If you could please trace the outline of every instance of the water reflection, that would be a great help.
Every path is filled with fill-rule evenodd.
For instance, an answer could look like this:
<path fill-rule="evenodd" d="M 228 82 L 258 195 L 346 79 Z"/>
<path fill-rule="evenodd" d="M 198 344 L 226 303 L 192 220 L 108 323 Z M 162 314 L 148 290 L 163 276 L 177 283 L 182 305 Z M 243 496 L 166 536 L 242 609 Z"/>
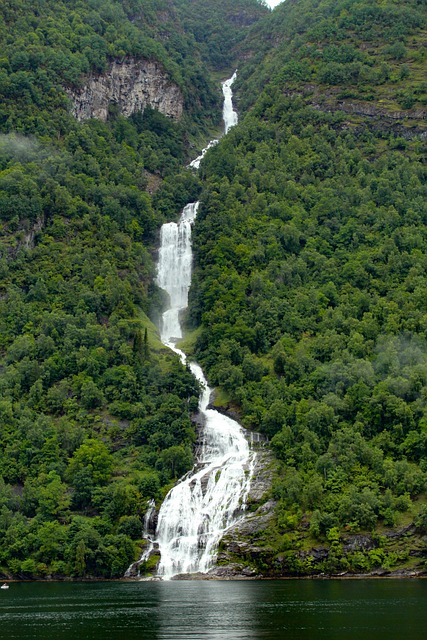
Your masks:
<path fill-rule="evenodd" d="M 319 639 L 338 640 L 390 640 L 404 638 L 411 640 L 424 639 L 427 626 L 427 611 L 425 605 L 427 582 L 423 580 L 356 581 L 308 581 L 224 582 L 192 581 L 186 582 L 88 583 L 56 584 L 26 583 L 14 584 L 0 595 L 0 621 L 1 637 L 22 640 L 123 640 L 222 639 L 315 640 Z"/>
<path fill-rule="evenodd" d="M 257 630 L 256 611 L 256 602 L 257 592 L 252 582 L 216 582 L 201 581 L 197 582 L 163 583 L 161 587 L 162 596 L 161 601 L 160 630 L 159 639 L 168 640 L 172 638 L 183 638 L 188 639 L 207 638 L 211 640 L 224 639 L 256 638 L 260 637 Z"/>

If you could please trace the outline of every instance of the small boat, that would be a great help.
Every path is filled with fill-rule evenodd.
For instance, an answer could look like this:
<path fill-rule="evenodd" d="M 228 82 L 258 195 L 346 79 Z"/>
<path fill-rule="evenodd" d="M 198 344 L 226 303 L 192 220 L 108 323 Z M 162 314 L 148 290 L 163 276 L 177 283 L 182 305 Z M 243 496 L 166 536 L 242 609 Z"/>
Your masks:
<path fill-rule="evenodd" d="M 0 589 L 9 589 L 9 585 L 6 583 L 5 583 L 1 585 Z"/>

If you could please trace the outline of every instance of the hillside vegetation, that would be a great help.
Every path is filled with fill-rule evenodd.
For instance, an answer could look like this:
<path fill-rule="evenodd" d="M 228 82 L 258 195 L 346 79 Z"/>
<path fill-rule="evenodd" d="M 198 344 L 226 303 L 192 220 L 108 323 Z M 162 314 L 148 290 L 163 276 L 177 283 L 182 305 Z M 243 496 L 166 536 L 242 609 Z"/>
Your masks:
<path fill-rule="evenodd" d="M 199 389 L 193 377 L 160 342 L 148 315 L 160 311 L 163 301 L 154 284 L 154 251 L 161 222 L 175 217 L 186 202 L 196 199 L 200 186 L 197 178 L 183 168 L 193 146 L 204 141 L 208 131 L 220 121 L 220 91 L 203 65 L 201 49 L 181 21 L 180 4 L 161 0 L 18 1 L 2 3 L 0 14 L 0 466 L 0 572 L 21 577 L 54 575 L 118 577 L 140 555 L 143 517 L 150 499 L 160 501 L 171 484 L 191 467 L 195 429 L 190 417 L 197 407 Z M 156 60 L 182 90 L 185 104 L 183 120 L 174 123 L 151 108 L 126 119 L 112 106 L 107 123 L 91 120 L 79 123 L 72 117 L 66 89 L 79 87 L 87 74 L 105 72 L 110 61 L 127 57 Z"/>
<path fill-rule="evenodd" d="M 245 558 L 269 573 L 361 572 L 379 568 L 422 566 L 427 518 L 425 499 L 427 476 L 427 268 L 425 130 L 426 89 L 425 76 L 426 15 L 424 2 L 390 2 L 289 0 L 255 27 L 246 46 L 251 58 L 239 71 L 238 102 L 242 111 L 240 124 L 206 156 L 201 171 L 205 186 L 194 239 L 197 266 L 191 293 L 191 324 L 199 327 L 194 353 L 206 369 L 211 383 L 221 388 L 220 403 L 240 412 L 244 425 L 267 434 L 280 464 L 272 494 L 278 506 L 270 530 L 259 533 L 250 541 L 264 549 L 257 559 Z M 368 534 L 365 546 L 344 549 L 343 543 L 350 535 Z M 387 532 L 409 526 L 405 535 L 390 536 Z M 328 550 L 322 556 L 310 550 L 320 543 Z"/>

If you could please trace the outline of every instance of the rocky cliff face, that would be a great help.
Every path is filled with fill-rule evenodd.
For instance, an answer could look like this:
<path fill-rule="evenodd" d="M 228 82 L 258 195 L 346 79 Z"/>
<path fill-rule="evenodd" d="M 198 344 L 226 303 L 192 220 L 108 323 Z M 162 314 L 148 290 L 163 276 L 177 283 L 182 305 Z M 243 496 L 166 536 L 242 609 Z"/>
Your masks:
<path fill-rule="evenodd" d="M 183 111 L 183 97 L 180 89 L 170 78 L 164 69 L 155 61 L 140 60 L 129 58 L 122 61 L 116 61 L 112 62 L 107 72 L 100 75 L 89 75 L 82 89 L 67 92 L 73 102 L 72 114 L 79 120 L 95 118 L 105 121 L 108 115 L 109 104 L 116 104 L 122 114 L 127 117 L 138 111 L 142 111 L 148 106 L 156 109 L 170 118 L 179 119 Z"/>
<path fill-rule="evenodd" d="M 259 545 L 265 530 L 275 517 L 276 502 L 269 498 L 271 491 L 274 461 L 271 453 L 267 448 L 258 450 L 255 467 L 248 499 L 249 510 L 244 518 L 235 525 L 229 528 L 221 543 L 217 559 L 217 565 L 210 570 L 208 574 L 210 578 L 228 579 L 262 577 L 258 566 L 262 563 L 266 553 L 269 559 L 272 554 L 272 550 Z"/>

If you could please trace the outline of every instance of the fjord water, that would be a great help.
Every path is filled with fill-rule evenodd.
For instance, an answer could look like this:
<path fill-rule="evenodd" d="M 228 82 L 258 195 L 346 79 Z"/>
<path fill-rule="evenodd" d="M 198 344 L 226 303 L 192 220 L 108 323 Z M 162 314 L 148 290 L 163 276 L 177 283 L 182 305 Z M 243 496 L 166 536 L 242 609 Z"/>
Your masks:
<path fill-rule="evenodd" d="M 325 640 L 419 640 L 424 639 L 427 626 L 427 580 L 363 580 L 341 581 L 335 580 L 237 581 L 221 582 L 211 581 L 104 583 L 15 583 L 9 590 L 1 592 L 0 603 L 1 637 L 16 640 L 150 640 L 202 639 Z"/>
<path fill-rule="evenodd" d="M 207 407 L 211 393 L 201 367 L 191 362 L 190 369 L 203 388 L 199 404 L 199 412 L 202 424 L 195 468 L 180 481 L 167 495 L 159 512 L 156 539 L 161 556 L 157 575 L 168 578 L 181 573 L 207 572 L 214 562 L 218 544 L 226 529 L 235 523 L 245 508 L 245 502 L 249 491 L 254 459 L 239 423 Z M 169 295 L 169 307 L 162 315 L 160 331 L 162 342 L 171 348 L 186 362 L 185 354 L 176 347 L 176 343 L 182 336 L 180 314 L 187 308 L 192 264 L 191 228 L 196 218 L 199 202 L 190 203 L 184 208 L 178 223 L 171 222 L 163 225 L 161 230 L 157 283 Z M 224 104 L 223 109 L 224 128 L 225 134 L 237 121 L 237 115 L 233 109 L 231 86 L 235 78 L 236 74 L 223 83 Z"/>

